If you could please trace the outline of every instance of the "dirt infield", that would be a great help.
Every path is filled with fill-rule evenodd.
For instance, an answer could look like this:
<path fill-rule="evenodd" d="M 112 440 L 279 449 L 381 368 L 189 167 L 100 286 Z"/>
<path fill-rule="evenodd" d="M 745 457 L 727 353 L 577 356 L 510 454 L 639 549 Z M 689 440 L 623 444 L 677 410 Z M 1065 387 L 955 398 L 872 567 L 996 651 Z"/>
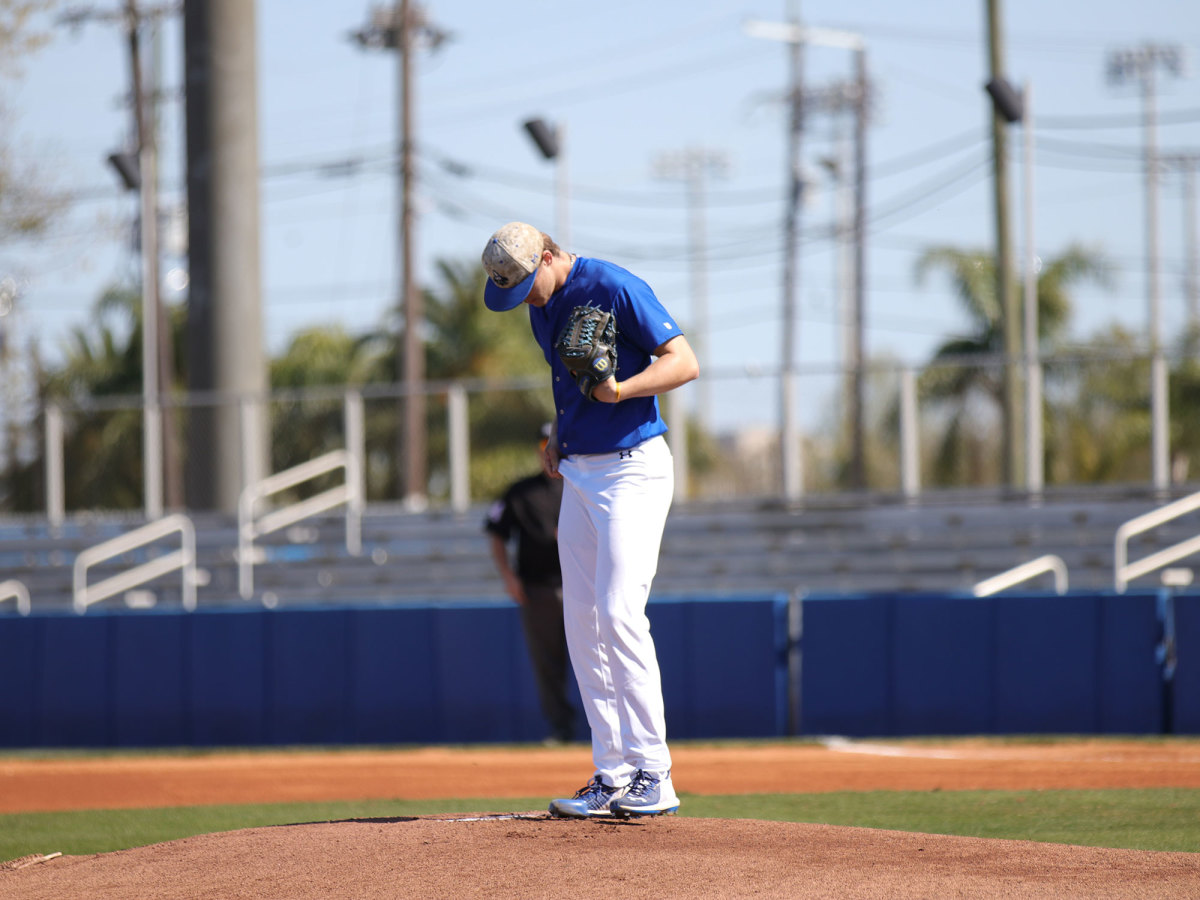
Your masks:
<path fill-rule="evenodd" d="M 0 895 L 13 898 L 256 897 L 547 897 L 580 891 L 667 898 L 741 896 L 809 898 L 997 896 L 1012 897 L 1200 897 L 1200 854 L 1156 853 L 757 821 L 676 818 L 607 823 L 550 820 L 539 811 L 483 810 L 476 815 L 357 820 L 250 829 L 85 857 L 29 858 L 0 871 Z M 591 769 L 588 749 L 564 748 L 296 751 L 0 760 L 0 812 L 209 804 L 400 798 L 556 796 L 582 783 Z M 915 790 L 1200 787 L 1200 742 L 1094 741 L 1038 744 L 983 741 L 677 746 L 674 775 L 680 794 L 712 794 L 892 789 Z"/>

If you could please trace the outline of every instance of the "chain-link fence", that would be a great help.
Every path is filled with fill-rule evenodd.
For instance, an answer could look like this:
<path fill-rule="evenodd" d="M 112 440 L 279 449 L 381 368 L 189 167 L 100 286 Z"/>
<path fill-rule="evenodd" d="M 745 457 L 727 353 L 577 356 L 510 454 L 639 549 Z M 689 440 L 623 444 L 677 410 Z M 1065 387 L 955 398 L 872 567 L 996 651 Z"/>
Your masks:
<path fill-rule="evenodd" d="M 916 371 L 900 366 L 872 366 L 857 380 L 836 369 L 801 371 L 797 378 L 801 479 L 803 494 L 916 494 L 944 488 L 1026 488 L 1032 451 L 1039 453 L 1046 487 L 1120 482 L 1164 488 L 1183 483 L 1200 471 L 1200 389 L 1193 360 L 1166 365 L 1159 380 L 1149 358 L 1076 358 L 1044 359 L 1041 446 L 1014 457 L 1007 436 L 1002 359 L 950 361 Z M 415 492 L 405 482 L 405 391 L 399 384 L 278 391 L 262 397 L 173 397 L 160 408 L 162 509 L 197 508 L 194 498 L 210 495 L 214 431 L 232 431 L 235 459 L 223 460 L 241 485 L 348 445 L 347 422 L 360 421 L 363 485 L 369 505 L 408 502 Z M 60 401 L 5 411 L 0 513 L 70 514 L 88 511 L 140 511 L 154 508 L 147 494 L 146 422 L 141 396 Z M 549 387 L 541 377 L 499 382 L 469 381 L 425 385 L 423 484 L 415 491 L 432 507 L 488 502 L 515 478 L 535 471 L 538 430 L 553 414 Z M 710 383 L 702 393 L 690 384 L 662 401 L 675 448 L 686 448 L 677 495 L 683 501 L 780 496 L 783 482 L 778 371 L 706 371 Z M 1156 408 L 1166 414 L 1165 424 L 1156 424 Z M 305 490 L 323 490 L 319 480 Z M 1015 426 L 1025 431 L 1023 413 Z"/>

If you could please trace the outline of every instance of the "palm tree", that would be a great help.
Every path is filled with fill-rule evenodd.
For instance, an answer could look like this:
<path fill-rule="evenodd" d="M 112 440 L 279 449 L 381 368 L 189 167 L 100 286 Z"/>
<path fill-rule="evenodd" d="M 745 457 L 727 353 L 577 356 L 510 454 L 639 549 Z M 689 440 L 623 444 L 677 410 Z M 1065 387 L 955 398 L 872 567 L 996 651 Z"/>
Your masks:
<path fill-rule="evenodd" d="M 125 400 L 140 394 L 142 385 L 140 293 L 133 287 L 110 287 L 95 304 L 95 314 L 89 326 L 75 326 L 64 349 L 65 358 L 60 367 L 42 374 L 40 389 L 42 405 L 58 400 L 71 409 L 64 439 L 64 464 L 67 472 L 65 501 L 67 509 L 136 509 L 143 503 L 142 438 L 143 419 L 140 404 Z M 178 306 L 168 309 L 168 323 L 177 348 L 182 339 L 185 312 Z M 30 462 L 22 479 L 30 486 L 40 483 L 45 450 Z M 39 509 L 39 499 L 31 489 L 14 497 L 16 508 Z M 174 386 L 182 385 L 182 376 L 177 370 L 170 379 Z M 94 402 L 106 398 L 122 398 L 112 405 Z"/>
<path fill-rule="evenodd" d="M 473 449 L 469 484 L 472 495 L 486 497 L 498 494 L 506 484 L 529 470 L 532 444 L 541 424 L 553 415 L 544 358 L 532 336 L 525 307 L 499 314 L 487 310 L 482 301 L 486 275 L 479 262 L 459 263 L 440 261 L 437 265 L 442 290 L 426 292 L 426 314 L 429 333 L 427 357 L 428 371 L 432 379 L 506 380 L 523 375 L 533 376 L 540 387 L 534 390 L 497 390 L 474 396 L 469 408 L 470 443 Z M 430 470 L 435 476 L 444 469 L 448 451 L 445 429 L 430 428 Z"/>
<path fill-rule="evenodd" d="M 531 335 L 528 317 L 524 308 L 501 314 L 488 311 L 481 302 L 487 274 L 477 262 L 466 263 L 441 260 L 435 263 L 442 287 L 440 291 L 426 290 L 425 305 L 428 332 L 427 369 L 432 378 L 504 378 L 516 375 L 544 373 L 545 363 Z"/>
<path fill-rule="evenodd" d="M 943 439 L 939 445 L 934 464 L 934 479 L 940 483 L 979 482 L 987 477 L 981 462 L 979 431 L 1004 408 L 1004 374 L 1000 365 L 969 365 L 971 357 L 999 359 L 1004 353 L 1003 311 L 995 291 L 995 257 L 992 253 L 942 246 L 929 249 L 918 260 L 915 277 L 920 285 L 934 270 L 948 274 L 957 297 L 972 323 L 967 334 L 950 339 L 938 347 L 920 380 L 919 389 L 924 402 L 947 417 Z M 1101 255 L 1074 244 L 1042 267 L 1037 279 L 1038 338 L 1043 351 L 1061 342 L 1071 315 L 1070 289 L 1080 282 L 1089 280 L 1107 286 L 1112 278 L 1109 266 Z"/>
<path fill-rule="evenodd" d="M 1087 357 L 1066 367 L 1053 378 L 1051 426 L 1046 429 L 1048 447 L 1053 447 L 1053 466 L 1046 471 L 1050 483 L 1144 482 L 1152 468 L 1151 453 L 1150 362 L 1142 336 L 1116 326 L 1088 340 Z M 1196 478 L 1200 450 L 1200 330 L 1193 329 L 1183 334 L 1170 358 L 1168 410 L 1172 482 L 1179 483 Z"/>
<path fill-rule="evenodd" d="M 435 263 L 436 283 L 424 289 L 425 320 L 423 327 L 426 379 L 430 382 L 507 380 L 517 375 L 544 375 L 546 365 L 531 335 L 527 315 L 523 309 L 499 315 L 487 310 L 481 302 L 486 276 L 479 262 L 440 260 Z M 551 412 L 548 389 L 542 392 L 496 390 L 473 396 L 469 408 L 471 455 L 471 489 L 473 496 L 490 496 L 528 466 L 531 437 Z M 397 405 L 392 402 L 368 402 L 367 413 L 368 497 L 398 497 L 395 435 L 399 432 Z M 383 326 L 352 341 L 353 352 L 363 356 L 351 381 L 390 385 L 402 368 L 401 351 L 403 332 Z M 445 485 L 448 451 L 444 406 L 435 399 L 427 408 L 428 468 L 433 483 Z M 308 350 L 297 346 L 295 364 L 282 362 L 273 369 L 273 385 L 283 386 L 279 376 L 293 370 L 309 371 L 305 360 Z M 343 335 L 344 350 L 332 352 L 332 357 L 351 353 L 349 339 Z M 433 496 L 444 491 L 440 487 L 429 490 Z"/>
<path fill-rule="evenodd" d="M 271 403 L 271 471 L 282 471 L 345 445 L 343 404 L 345 388 L 389 381 L 389 363 L 385 356 L 386 349 L 370 336 L 356 338 L 339 326 L 315 326 L 296 333 L 283 354 L 269 362 L 270 387 L 279 394 Z M 369 465 L 366 474 L 368 496 L 377 496 L 387 485 L 379 483 L 379 473 Z M 329 387 L 331 392 L 323 395 L 311 389 Z M 375 422 L 368 422 L 367 427 L 373 431 Z"/>
<path fill-rule="evenodd" d="M 1173 452 L 1172 462 L 1173 480 L 1179 482 L 1200 477 L 1200 326 L 1194 325 L 1181 337 L 1180 344 L 1179 362 L 1170 376 L 1171 444 Z"/>

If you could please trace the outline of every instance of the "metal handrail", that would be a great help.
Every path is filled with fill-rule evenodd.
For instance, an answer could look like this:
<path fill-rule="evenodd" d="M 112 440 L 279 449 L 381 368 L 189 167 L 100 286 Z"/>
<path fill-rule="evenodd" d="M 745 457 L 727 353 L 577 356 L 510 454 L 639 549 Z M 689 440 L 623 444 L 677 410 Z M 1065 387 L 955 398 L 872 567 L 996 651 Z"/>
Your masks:
<path fill-rule="evenodd" d="M 1117 593 L 1123 593 L 1130 581 L 1200 551 L 1200 534 L 1133 562 L 1128 562 L 1128 543 L 1130 538 L 1200 508 L 1200 492 L 1196 492 L 1181 499 L 1136 517 L 1122 524 L 1117 530 L 1114 542 L 1114 586 Z"/>
<path fill-rule="evenodd" d="M 15 599 L 19 614 L 23 616 L 29 615 L 31 610 L 31 603 L 29 591 L 21 581 L 11 579 L 0 583 L 0 602 L 9 599 Z"/>
<path fill-rule="evenodd" d="M 90 605 L 176 570 L 182 570 L 182 606 L 189 612 L 196 608 L 196 586 L 198 582 L 196 566 L 196 541 L 194 524 L 186 515 L 174 514 L 150 523 L 135 530 L 84 550 L 76 558 L 73 571 L 74 605 L 76 613 L 83 614 Z M 87 572 L 90 567 L 134 549 L 144 546 L 175 532 L 181 535 L 181 550 L 157 557 L 90 586 L 87 582 Z"/>
<path fill-rule="evenodd" d="M 253 597 L 254 541 L 258 538 L 286 527 L 304 519 L 340 506 L 346 505 L 346 544 L 348 552 L 356 556 L 361 554 L 361 525 L 364 497 L 360 464 L 356 456 L 346 450 L 336 450 L 247 486 L 241 493 L 238 504 L 238 539 L 239 593 L 244 600 Z M 254 507 L 260 500 L 340 468 L 345 470 L 345 483 L 298 502 L 270 512 L 256 520 Z"/>
<path fill-rule="evenodd" d="M 1047 572 L 1054 572 L 1055 590 L 1058 595 L 1066 594 L 1068 587 L 1068 573 L 1064 562 L 1058 555 L 1048 554 L 1012 568 L 976 584 L 973 589 L 974 597 L 986 597 Z"/>

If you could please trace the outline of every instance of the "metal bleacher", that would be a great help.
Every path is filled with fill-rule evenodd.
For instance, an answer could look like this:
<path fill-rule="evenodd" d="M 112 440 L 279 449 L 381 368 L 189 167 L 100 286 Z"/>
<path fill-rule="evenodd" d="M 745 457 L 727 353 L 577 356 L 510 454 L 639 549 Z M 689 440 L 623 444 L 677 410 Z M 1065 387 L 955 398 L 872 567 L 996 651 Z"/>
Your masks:
<path fill-rule="evenodd" d="M 895 498 L 809 498 L 795 506 L 763 499 L 676 504 L 667 522 L 654 591 L 659 595 L 710 595 L 756 593 L 970 592 L 975 583 L 1047 553 L 1060 556 L 1069 572 L 1071 590 L 1113 589 L 1113 540 L 1121 524 L 1166 502 L 1147 491 L 1092 490 L 1038 499 L 955 492 L 929 495 L 916 504 Z M 205 578 L 198 590 L 198 607 L 503 600 L 503 587 L 494 570 L 483 529 L 484 507 L 415 513 L 379 505 L 366 507 L 361 519 L 361 554 L 348 552 L 344 516 L 323 513 L 262 538 L 257 545 L 253 597 L 244 600 L 238 593 L 238 523 L 233 516 L 195 512 L 196 561 Z M 27 587 L 34 612 L 72 609 L 72 565 L 81 551 L 144 524 L 138 516 L 74 516 L 57 529 L 38 517 L 0 519 L 0 581 L 15 580 Z M 136 605 L 180 606 L 182 595 L 178 574 L 151 582 L 134 597 L 116 596 L 95 604 L 99 610 Z M 1141 553 L 1200 533 L 1199 513 L 1177 519 L 1151 534 L 1139 535 L 1136 546 Z M 164 549 L 149 545 L 97 568 L 97 577 L 140 562 Z M 1048 574 L 1028 582 L 1028 589 L 1044 589 L 1053 582 Z M 15 604 L 0 603 L 0 615 L 14 614 Z M 1160 583 L 1147 575 L 1145 585 Z"/>

